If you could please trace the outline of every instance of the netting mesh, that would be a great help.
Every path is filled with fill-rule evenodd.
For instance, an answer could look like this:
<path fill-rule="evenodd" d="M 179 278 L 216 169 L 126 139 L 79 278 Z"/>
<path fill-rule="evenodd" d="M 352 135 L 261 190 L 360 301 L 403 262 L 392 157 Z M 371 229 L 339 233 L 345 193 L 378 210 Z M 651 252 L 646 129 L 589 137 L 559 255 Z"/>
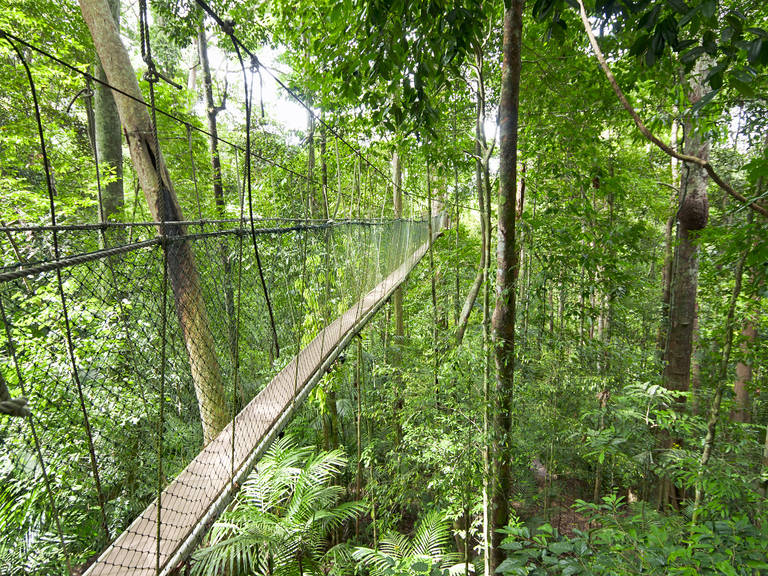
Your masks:
<path fill-rule="evenodd" d="M 319 166 L 311 170 L 309 149 L 288 144 L 267 125 L 258 130 L 235 114 L 223 138 L 203 129 L 199 118 L 177 111 L 170 87 L 148 83 L 155 137 L 167 166 L 181 212 L 195 222 L 154 224 L 132 163 L 124 158 L 121 209 L 104 216 L 102 197 L 115 172 L 93 150 L 93 78 L 87 71 L 7 31 L 0 30 L 0 54 L 15 66 L 8 92 L 0 101 L 5 155 L 0 159 L 0 196 L 15 222 L 0 227 L 0 405 L 6 388 L 14 400 L 27 397 L 30 416 L 0 420 L 0 537 L 0 573 L 41 574 L 81 573 L 88 565 L 90 574 L 161 574 L 174 569 L 214 519 L 258 457 L 341 350 L 405 277 L 428 247 L 429 221 L 393 219 L 389 178 L 327 122 L 323 141 L 337 158 L 320 158 L 328 177 L 318 181 Z M 244 106 L 255 78 L 244 69 Z M 208 157 L 208 146 L 218 147 L 219 174 Z M 420 214 L 417 196 L 408 195 L 410 215 Z M 357 219 L 334 221 L 338 213 Z M 35 66 L 45 63 L 44 75 Z"/>
<path fill-rule="evenodd" d="M 90 572 L 101 575 L 125 569 L 134 574 L 154 574 L 205 529 L 260 452 L 346 342 L 404 278 L 426 249 L 428 225 L 423 221 L 370 221 L 291 225 L 278 230 L 271 221 L 257 231 L 267 290 L 272 300 L 281 355 L 277 357 L 248 229 L 236 222 L 188 225 L 188 239 L 158 241 L 155 226 L 129 226 L 134 244 L 124 252 L 99 254 L 99 231 L 59 229 L 63 258 L 74 255 L 74 247 L 91 247 L 95 254 L 84 262 L 55 266 L 48 229 L 6 229 L 18 238 L 35 264 L 11 264 L 0 270 L 0 295 L 7 332 L 2 334 L 5 363 L 18 365 L 19 377 L 7 370 L 9 386 L 27 395 L 32 413 L 30 420 L 10 419 L 5 441 L 14 458 L 38 469 L 45 462 L 51 487 L 50 514 L 59 516 L 62 539 L 51 522 L 51 545 L 65 546 L 59 559 L 80 563 L 115 540 Z M 184 287 L 173 287 L 163 263 L 179 254 L 173 244 L 185 244 L 194 254 L 196 270 L 187 270 Z M 73 345 L 73 356 L 68 355 L 64 311 L 57 285 L 60 273 Z M 31 425 L 35 426 L 39 447 L 37 455 Z M 206 443 L 207 429 L 214 439 Z"/>

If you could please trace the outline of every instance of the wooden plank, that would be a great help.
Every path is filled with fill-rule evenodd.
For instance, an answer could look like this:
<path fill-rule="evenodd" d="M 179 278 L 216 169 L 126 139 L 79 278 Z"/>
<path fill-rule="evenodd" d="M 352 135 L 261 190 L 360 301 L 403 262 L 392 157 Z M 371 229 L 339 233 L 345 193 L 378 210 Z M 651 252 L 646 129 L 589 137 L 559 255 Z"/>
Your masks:
<path fill-rule="evenodd" d="M 206 523 L 216 517 L 237 491 L 237 482 L 244 478 L 296 407 L 320 378 L 328 365 L 403 281 L 427 251 L 430 242 L 426 242 L 407 258 L 403 264 L 343 314 L 328 325 L 277 374 L 273 379 L 235 418 L 162 492 L 160 498 L 159 547 L 158 542 L 158 506 L 156 500 L 107 548 L 86 572 L 86 576 L 147 576 L 168 573 L 207 529 Z"/>

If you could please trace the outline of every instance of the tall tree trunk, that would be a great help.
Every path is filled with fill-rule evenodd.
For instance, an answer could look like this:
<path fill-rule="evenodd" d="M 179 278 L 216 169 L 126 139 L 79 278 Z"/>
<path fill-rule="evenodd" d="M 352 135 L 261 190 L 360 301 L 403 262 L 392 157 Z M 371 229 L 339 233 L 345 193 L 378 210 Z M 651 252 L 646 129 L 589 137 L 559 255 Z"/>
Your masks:
<path fill-rule="evenodd" d="M 100 60 L 97 55 L 95 66 L 95 77 L 97 81 L 94 88 L 94 127 L 95 145 L 99 163 L 109 169 L 110 177 L 102 188 L 101 204 L 99 208 L 99 215 L 101 223 L 113 220 L 121 215 L 124 205 L 123 175 L 122 154 L 122 132 L 117 107 L 111 90 L 101 83 L 108 81 Z M 107 0 L 109 9 L 112 15 L 116 29 L 120 29 L 120 0 Z M 118 243 L 124 234 L 121 229 L 115 229 L 114 234 Z"/>
<path fill-rule="evenodd" d="M 402 438 L 402 430 L 400 420 L 400 412 L 403 406 L 403 398 L 401 393 L 402 385 L 402 348 L 404 344 L 405 336 L 403 305 L 404 290 L 401 285 L 393 292 L 392 305 L 394 315 L 395 329 L 393 340 L 394 345 L 393 364 L 395 371 L 395 390 L 394 409 L 395 447 L 399 446 Z M 396 149 L 393 153 L 391 164 L 393 188 L 393 203 L 394 217 L 398 219 L 402 218 L 403 207 L 402 188 L 402 169 L 400 157 Z"/>
<path fill-rule="evenodd" d="M 695 243 L 697 232 L 705 227 L 708 219 L 707 172 L 697 164 L 685 163 L 681 170 L 681 183 L 678 216 L 678 242 L 675 249 L 670 288 L 669 324 L 663 373 L 663 381 L 666 388 L 672 391 L 688 392 L 690 388 L 691 372 L 691 360 L 695 327 L 698 272 L 697 247 Z M 691 117 L 684 120 L 685 141 L 684 153 L 707 160 L 709 155 L 709 143 L 696 128 Z M 705 65 L 700 59 L 696 66 L 689 83 L 688 98 L 691 104 L 697 103 L 703 97 Z M 678 507 L 674 488 L 669 478 L 661 478 L 659 507 Z M 661 438 L 663 448 L 669 449 L 674 441 L 665 433 Z M 682 401 L 677 405 L 680 409 L 684 405 Z"/>
<path fill-rule="evenodd" d="M 81 11 L 90 31 L 109 83 L 123 93 L 113 92 L 117 107 L 127 139 L 135 171 L 142 188 L 152 216 L 157 222 L 180 221 L 184 220 L 166 164 L 153 135 L 153 127 L 129 57 L 121 41 L 110 10 L 105 0 L 80 0 Z M 167 256 L 168 272 L 185 346 L 187 351 L 201 418 L 205 443 L 210 442 L 226 424 L 228 417 L 221 372 L 201 290 L 199 276 L 190 242 L 184 239 L 186 232 L 183 226 L 175 224 L 160 227 L 168 240 L 164 245 Z"/>
<path fill-rule="evenodd" d="M 225 219 L 226 215 L 221 162 L 218 144 L 218 135 L 217 116 L 220 111 L 224 110 L 227 96 L 225 89 L 220 106 L 215 104 L 213 96 L 213 86 L 204 21 L 201 16 L 199 23 L 198 34 L 198 53 L 203 75 L 203 84 L 208 125 L 214 199 L 218 218 Z M 229 324 L 228 331 L 230 350 L 233 360 L 236 354 L 236 324 L 234 294 L 232 283 L 231 265 L 226 240 L 222 239 L 219 245 L 219 251 L 224 273 L 224 287 L 225 307 Z"/>
<path fill-rule="evenodd" d="M 487 253 L 488 249 L 489 224 L 486 220 L 484 174 L 489 174 L 488 161 L 489 163 L 487 141 L 484 129 L 486 102 L 485 104 L 485 88 L 483 70 L 484 63 L 482 47 L 475 47 L 475 66 L 477 73 L 477 91 L 476 110 L 475 143 L 474 149 L 475 157 L 475 179 L 480 215 L 481 237 L 481 251 L 478 271 L 460 312 L 456 332 L 457 345 L 462 343 L 469 319 L 477 298 L 486 278 Z"/>
<path fill-rule="evenodd" d="M 500 181 L 496 292 L 496 305 L 493 317 L 493 331 L 497 373 L 493 426 L 495 471 L 497 476 L 493 492 L 492 545 L 492 567 L 493 574 L 503 559 L 503 551 L 500 546 L 502 535 L 499 531 L 508 524 L 511 492 L 510 463 L 512 459 L 511 449 L 512 405 L 514 386 L 515 352 L 515 277 L 518 266 L 515 242 L 517 181 L 518 115 L 521 63 L 523 0 L 511 0 L 504 16 L 502 79 L 499 116 L 500 136 Z"/>
<path fill-rule="evenodd" d="M 487 142 L 484 133 L 485 110 L 484 65 L 482 47 L 476 46 L 475 51 L 477 74 L 476 124 L 475 129 L 475 182 L 480 214 L 481 239 L 480 276 L 479 286 L 483 290 L 482 307 L 482 347 L 483 369 L 483 447 L 482 451 L 483 467 L 483 535 L 482 540 L 485 576 L 492 576 L 491 565 L 491 533 L 493 478 L 491 456 L 490 427 L 492 414 L 490 385 L 491 373 L 490 344 L 491 339 L 490 320 L 490 262 L 491 258 L 490 225 L 490 182 L 485 180 L 487 163 L 483 161 Z"/>
<path fill-rule="evenodd" d="M 696 233 L 705 227 L 708 219 L 707 172 L 700 166 L 686 162 L 681 171 L 680 205 L 678 214 L 679 240 L 676 247 L 671 286 L 671 294 L 669 311 L 670 321 L 666 359 L 663 374 L 665 384 L 668 389 L 678 391 L 688 391 L 690 382 L 690 372 L 698 276 L 697 248 L 695 242 Z M 705 160 L 709 158 L 709 142 L 696 128 L 691 118 L 685 118 L 685 154 L 694 155 Z M 691 78 L 688 97 L 691 104 L 696 104 L 703 97 L 705 70 L 700 60 Z"/>

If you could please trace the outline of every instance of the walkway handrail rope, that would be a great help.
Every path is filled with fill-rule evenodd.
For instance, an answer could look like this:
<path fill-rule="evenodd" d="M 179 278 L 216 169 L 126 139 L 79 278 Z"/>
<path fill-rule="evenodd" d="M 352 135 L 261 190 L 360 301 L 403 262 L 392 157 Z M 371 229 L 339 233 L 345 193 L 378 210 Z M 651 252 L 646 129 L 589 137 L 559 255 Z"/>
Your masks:
<path fill-rule="evenodd" d="M 424 199 L 424 197 L 411 191 L 406 190 L 402 185 L 398 185 L 382 170 L 372 162 L 355 146 L 345 138 L 330 124 L 319 115 L 292 89 L 288 86 L 267 66 L 260 63 L 258 56 L 243 43 L 234 32 L 234 23 L 230 20 L 226 20 L 216 13 L 206 0 L 194 0 L 198 5 L 216 22 L 224 33 L 229 37 L 238 53 L 242 50 L 252 61 L 259 64 L 260 68 L 265 69 L 272 79 L 292 98 L 305 109 L 317 121 L 333 134 L 337 139 L 343 143 L 357 156 L 375 171 L 383 177 L 385 181 L 396 187 L 404 194 L 412 197 Z M 471 210 L 479 210 L 472 207 L 465 207 Z"/>
<path fill-rule="evenodd" d="M 139 104 L 149 108 L 149 103 L 112 85 L 108 81 L 99 79 L 88 72 L 80 69 L 58 57 L 46 50 L 27 41 L 12 33 L 0 28 L 0 38 L 5 38 L 18 43 L 69 70 L 87 79 L 113 91 Z M 244 153 L 245 148 L 221 136 L 214 136 L 206 129 L 195 125 L 173 113 L 156 106 L 155 109 L 157 113 L 181 125 L 187 126 L 192 130 L 209 138 L 214 138 L 219 142 Z M 306 180 L 307 175 L 294 170 L 273 159 L 264 156 L 255 151 L 251 150 L 250 155 L 255 158 L 283 171 Z M 342 194 L 342 190 L 336 192 Z"/>

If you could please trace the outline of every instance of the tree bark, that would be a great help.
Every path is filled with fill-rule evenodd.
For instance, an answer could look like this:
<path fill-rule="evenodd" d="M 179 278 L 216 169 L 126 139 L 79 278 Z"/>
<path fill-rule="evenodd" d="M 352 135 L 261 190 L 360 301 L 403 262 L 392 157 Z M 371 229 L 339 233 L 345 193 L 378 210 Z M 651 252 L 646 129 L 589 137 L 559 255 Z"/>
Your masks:
<path fill-rule="evenodd" d="M 402 439 L 402 430 L 400 420 L 400 412 L 403 408 L 402 385 L 402 349 L 405 338 L 403 307 L 404 294 L 402 285 L 393 292 L 392 299 L 392 304 L 395 326 L 393 341 L 394 345 L 394 352 L 392 356 L 394 371 L 395 392 L 394 405 L 394 419 L 395 447 L 399 446 Z M 402 218 L 403 207 L 402 202 L 402 170 L 401 161 L 397 150 L 394 150 L 391 165 L 391 173 L 393 185 L 393 207 L 395 220 Z"/>
<path fill-rule="evenodd" d="M 512 458 L 510 442 L 512 430 L 512 404 L 514 389 L 515 349 L 515 279 L 518 266 L 515 238 L 516 216 L 519 91 L 520 87 L 523 0 L 512 0 L 504 15 L 503 56 L 499 119 L 500 133 L 500 181 L 496 292 L 496 305 L 493 316 L 493 330 L 497 375 L 493 425 L 495 471 L 497 476 L 493 493 L 492 544 L 492 558 L 491 567 L 493 574 L 503 559 L 503 551 L 500 546 L 502 535 L 499 530 L 508 524 L 511 493 L 510 462 Z"/>
<path fill-rule="evenodd" d="M 734 383 L 734 389 L 736 409 L 733 415 L 734 421 L 742 423 L 748 423 L 751 421 L 750 404 L 750 399 L 748 387 L 752 379 L 752 362 L 746 359 L 755 340 L 757 335 L 757 331 L 753 319 L 748 319 L 741 332 L 742 337 L 741 348 L 742 358 L 736 363 L 736 379 Z"/>
<path fill-rule="evenodd" d="M 97 55 L 95 63 L 95 77 L 97 81 L 94 87 L 94 142 L 99 162 L 109 170 L 109 177 L 102 187 L 101 202 L 99 209 L 100 222 L 110 222 L 121 215 L 124 205 L 122 150 L 122 134 L 120 120 L 114 98 L 110 89 L 101 83 L 108 81 L 101 62 Z M 120 0 L 107 0 L 108 6 L 113 18 L 115 26 L 118 31 L 120 27 Z M 124 233 L 120 228 L 114 230 L 115 239 L 119 242 Z"/>
<path fill-rule="evenodd" d="M 106 0 L 80 0 L 81 9 L 109 83 L 126 95 L 114 91 L 114 97 L 127 140 L 136 174 L 153 218 L 158 222 L 179 221 L 184 220 L 165 161 L 153 135 L 153 126 L 128 55 L 122 43 Z M 204 442 L 209 443 L 226 424 L 228 417 L 221 372 L 201 290 L 198 272 L 191 244 L 184 238 L 186 231 L 182 225 L 162 225 L 160 231 L 166 238 L 164 245 L 167 254 L 168 274 L 174 297 L 177 314 L 189 360 L 202 423 Z"/>
<path fill-rule="evenodd" d="M 221 103 L 217 106 L 214 101 L 213 94 L 213 86 L 204 21 L 201 16 L 199 23 L 198 34 L 198 52 L 203 75 L 203 85 L 205 97 L 208 125 L 214 199 L 218 217 L 222 219 L 226 218 L 226 205 L 224 195 L 222 171 L 220 155 L 218 144 L 218 133 L 217 116 L 220 111 L 224 110 L 227 96 L 225 88 Z M 219 253 L 224 273 L 224 289 L 225 305 L 229 326 L 228 331 L 230 350 L 233 360 L 236 354 L 236 323 L 234 293 L 232 282 L 231 265 L 226 240 L 222 240 L 219 244 Z"/>
<path fill-rule="evenodd" d="M 695 243 L 696 233 L 705 227 L 708 219 L 707 174 L 703 167 L 697 164 L 685 163 L 681 172 L 680 206 L 678 213 L 679 235 L 672 276 L 669 315 L 670 323 L 663 376 L 665 385 L 671 391 L 689 391 L 698 276 L 697 248 Z M 691 118 L 685 118 L 685 153 L 707 160 L 709 156 L 709 143 L 697 129 Z M 688 98 L 691 104 L 695 104 L 702 98 L 704 89 L 703 77 L 705 72 L 704 65 L 699 61 L 690 80 Z"/>

